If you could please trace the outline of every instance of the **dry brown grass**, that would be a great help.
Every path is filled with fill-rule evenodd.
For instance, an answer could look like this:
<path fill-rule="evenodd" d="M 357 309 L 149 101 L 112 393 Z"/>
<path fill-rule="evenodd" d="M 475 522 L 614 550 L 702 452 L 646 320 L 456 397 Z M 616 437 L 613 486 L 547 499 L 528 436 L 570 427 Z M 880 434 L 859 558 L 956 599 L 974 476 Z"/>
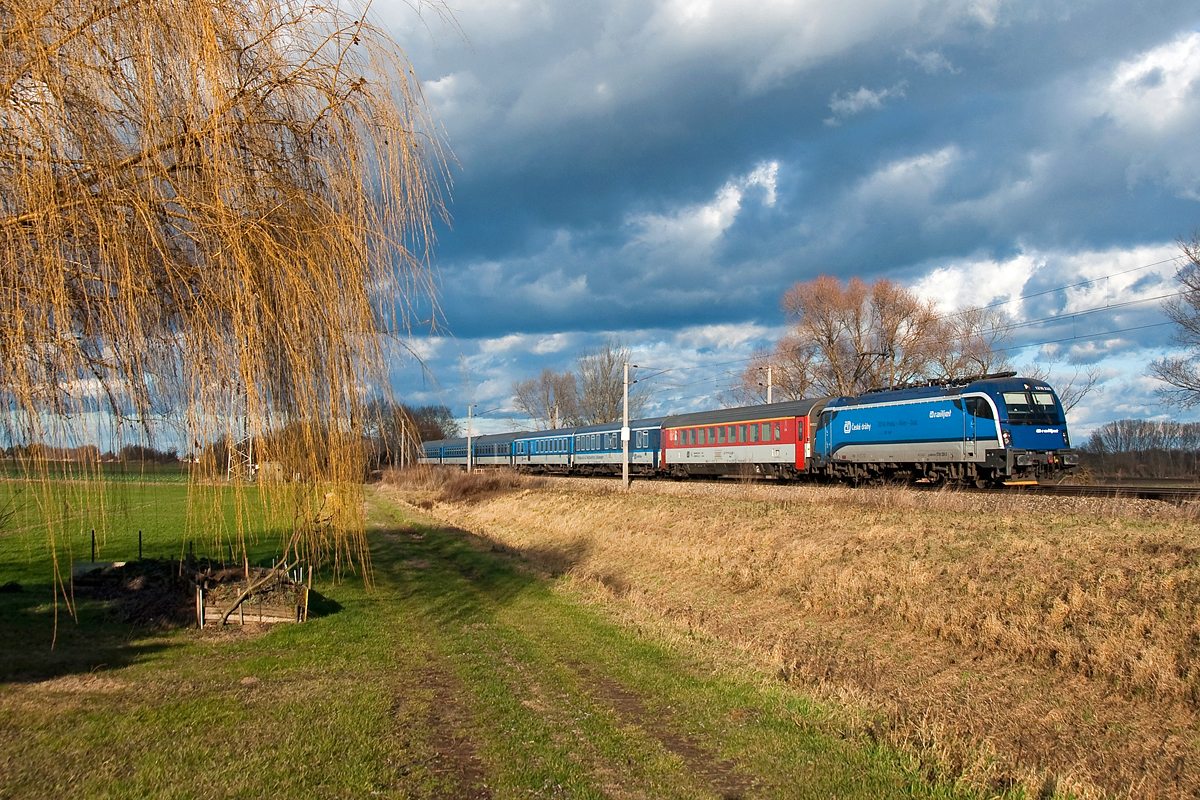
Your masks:
<path fill-rule="evenodd" d="M 501 494 L 532 488 L 544 488 L 547 484 L 544 479 L 524 476 L 508 469 L 491 469 L 470 473 L 451 469 L 420 466 L 411 468 L 386 470 L 381 479 L 385 485 L 421 495 L 416 501 L 423 508 L 431 508 L 434 502 L 443 503 L 455 503 L 476 502 Z"/>
<path fill-rule="evenodd" d="M 544 488 L 525 486 L 470 502 L 425 498 L 436 514 L 532 556 L 572 547 L 568 576 L 574 586 L 606 597 L 761 654 L 777 677 L 847 701 L 862 711 L 866 732 L 913 748 L 933 766 L 985 787 L 1021 780 L 1033 794 L 1061 793 L 1180 797 L 1200 792 L 1200 557 L 1196 509 L 1142 501 L 875 489 L 638 483 L 627 496 L 607 481 L 552 481 Z"/>

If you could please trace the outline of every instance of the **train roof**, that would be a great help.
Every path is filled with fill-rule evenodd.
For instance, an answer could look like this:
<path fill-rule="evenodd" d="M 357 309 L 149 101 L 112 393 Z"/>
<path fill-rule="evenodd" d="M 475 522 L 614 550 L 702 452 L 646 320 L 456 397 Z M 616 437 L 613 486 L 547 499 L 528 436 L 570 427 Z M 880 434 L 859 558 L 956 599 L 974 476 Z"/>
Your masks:
<path fill-rule="evenodd" d="M 503 443 L 510 442 L 527 432 L 510 432 L 495 434 L 472 435 L 471 439 L 473 443 Z M 467 440 L 465 436 L 450 439 L 434 440 L 427 441 L 422 443 L 422 447 L 439 447 L 465 445 Z"/>
<path fill-rule="evenodd" d="M 573 429 L 575 434 L 581 434 L 620 431 L 622 427 L 621 421 L 614 422 L 581 427 Z M 644 419 L 630 420 L 629 425 L 630 429 L 660 428 L 665 417 L 657 417 Z"/>
<path fill-rule="evenodd" d="M 906 401 L 938 397 L 956 397 L 966 393 L 979 392 L 1000 393 L 1006 391 L 1033 389 L 1044 391 L 1054 391 L 1050 385 L 1043 380 L 1034 378 L 1017 376 L 1013 373 L 999 376 L 984 376 L 976 380 L 940 383 L 906 388 L 877 390 L 856 396 L 845 396 L 831 399 L 829 403 L 830 407 L 842 407 Z"/>
<path fill-rule="evenodd" d="M 819 412 L 830 398 L 816 398 L 752 406 L 721 409 L 665 417 L 663 425 L 668 428 L 698 426 L 755 420 L 806 416 L 815 411 Z"/>
<path fill-rule="evenodd" d="M 622 427 L 621 421 L 571 428 L 563 428 L 521 433 L 522 438 L 551 438 L 563 436 L 574 436 L 579 434 L 620 431 Z M 632 429 L 655 428 L 661 427 L 663 417 L 631 420 L 628 426 Z"/>

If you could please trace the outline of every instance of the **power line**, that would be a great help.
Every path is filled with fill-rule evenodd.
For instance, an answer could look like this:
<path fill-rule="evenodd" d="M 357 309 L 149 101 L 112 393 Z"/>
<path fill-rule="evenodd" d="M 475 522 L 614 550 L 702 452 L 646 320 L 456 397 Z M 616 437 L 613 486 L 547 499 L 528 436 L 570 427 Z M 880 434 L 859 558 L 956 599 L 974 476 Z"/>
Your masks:
<path fill-rule="evenodd" d="M 1175 324 L 1169 320 L 1168 321 L 1124 328 L 1115 330 L 1098 332 L 1081 335 L 1073 335 L 1069 337 L 1041 342 L 1018 345 L 996 349 L 1005 352 L 1025 349 L 1029 347 L 1042 346 L 1049 344 L 1056 344 L 1071 341 L 1089 340 L 1111 335 Z"/>
<path fill-rule="evenodd" d="M 985 310 L 1005 305 L 1022 300 L 1029 299 L 1094 283 L 1167 263 L 1178 263 L 1183 256 L 1175 256 L 1170 258 L 1133 268 L 1064 286 L 1057 287 L 1017 297 L 980 307 L 979 310 Z M 961 314 L 966 311 L 955 312 Z"/>

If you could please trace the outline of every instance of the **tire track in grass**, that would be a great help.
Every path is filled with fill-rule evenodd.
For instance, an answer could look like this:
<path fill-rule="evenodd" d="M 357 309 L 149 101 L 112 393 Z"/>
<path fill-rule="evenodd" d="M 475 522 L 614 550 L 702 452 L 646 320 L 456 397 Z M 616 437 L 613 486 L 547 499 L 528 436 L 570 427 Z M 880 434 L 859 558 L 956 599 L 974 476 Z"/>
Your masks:
<path fill-rule="evenodd" d="M 435 656 L 426 654 L 424 666 L 413 667 L 412 690 L 428 703 L 427 717 L 409 713 L 409 723 L 419 720 L 430 729 L 424 738 L 425 753 L 433 752 L 425 767 L 437 775 L 438 797 L 492 797 L 494 785 L 499 797 L 520 796 L 662 800 L 709 796 L 691 776 L 679 774 L 678 763 L 667 756 L 661 743 L 600 706 L 580 685 L 580 676 L 557 663 L 544 638 L 548 631 L 513 624 L 508 615 L 519 606 L 518 617 L 562 612 L 546 584 L 462 531 L 438 527 L 414 528 L 391 526 L 382 536 L 393 559 L 387 571 L 405 596 L 404 605 L 423 618 Z"/>
<path fill-rule="evenodd" d="M 580 675 L 591 682 L 593 693 L 599 701 L 611 706 L 620 716 L 658 740 L 664 748 L 681 758 L 692 776 L 709 785 L 722 800 L 740 800 L 757 783 L 754 779 L 740 772 L 736 764 L 707 749 L 690 736 L 680 733 L 669 725 L 663 716 L 652 714 L 641 697 L 607 676 L 596 674 L 586 663 L 571 664 Z"/>
<path fill-rule="evenodd" d="M 446 778 L 448 789 L 434 796 L 448 800 L 490 800 L 494 796 L 486 784 L 486 771 L 473 740 L 467 733 L 472 726 L 471 713 L 460 700 L 466 691 L 465 685 L 448 671 L 431 654 L 427 654 L 427 664 L 418 677 L 417 686 L 430 694 L 430 701 L 425 720 L 430 733 L 430 745 L 434 752 L 428 767 L 435 775 Z"/>

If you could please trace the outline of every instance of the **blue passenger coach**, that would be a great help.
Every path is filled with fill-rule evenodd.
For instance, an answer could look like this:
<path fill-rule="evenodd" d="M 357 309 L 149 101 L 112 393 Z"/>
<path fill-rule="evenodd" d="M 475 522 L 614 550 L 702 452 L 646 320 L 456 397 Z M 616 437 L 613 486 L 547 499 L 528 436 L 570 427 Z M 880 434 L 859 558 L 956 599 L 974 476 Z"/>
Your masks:
<path fill-rule="evenodd" d="M 825 475 L 852 479 L 883 478 L 971 481 L 982 487 L 996 483 L 1036 482 L 1039 475 L 1052 475 L 1078 462 L 1070 446 L 1062 405 L 1049 385 L 1031 378 L 999 377 L 956 385 L 946 384 L 876 392 L 830 400 L 821 415 L 812 439 L 816 457 Z"/>
<path fill-rule="evenodd" d="M 513 462 L 513 442 L 519 434 L 513 433 L 478 435 L 471 438 L 471 448 L 473 452 L 472 465 L 481 467 L 486 466 L 511 466 Z M 452 439 L 436 440 L 423 443 L 419 463 L 443 466 L 458 466 L 465 469 L 467 465 L 467 440 L 464 436 Z"/>
<path fill-rule="evenodd" d="M 622 426 L 620 422 L 576 428 L 572 431 L 574 455 L 572 466 L 572 472 L 583 475 L 621 475 L 623 458 Z M 655 418 L 630 421 L 629 461 L 631 474 L 654 474 L 662 464 L 662 427 L 664 418 Z"/>
<path fill-rule="evenodd" d="M 579 474 L 620 474 L 622 467 L 623 444 L 621 440 L 621 422 L 518 434 L 513 444 L 513 463 L 520 471 L 544 473 Z M 630 458 L 631 471 L 635 473 L 653 473 L 660 465 L 662 418 L 631 421 Z"/>
<path fill-rule="evenodd" d="M 518 435 L 513 444 L 513 465 L 523 471 L 552 472 L 567 473 L 570 469 L 572 450 L 572 438 L 569 431 L 558 429 L 554 430 L 522 433 Z"/>

